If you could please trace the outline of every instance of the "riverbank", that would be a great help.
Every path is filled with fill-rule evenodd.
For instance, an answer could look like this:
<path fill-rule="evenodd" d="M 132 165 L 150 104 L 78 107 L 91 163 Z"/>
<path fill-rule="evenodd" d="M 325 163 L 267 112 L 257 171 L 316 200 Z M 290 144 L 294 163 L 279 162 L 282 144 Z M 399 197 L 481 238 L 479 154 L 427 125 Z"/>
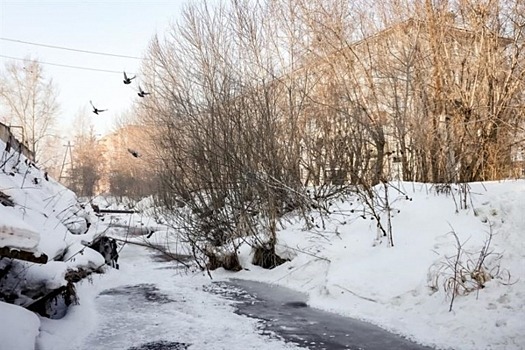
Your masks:
<path fill-rule="evenodd" d="M 426 184 L 402 183 L 397 184 L 406 194 L 391 195 L 394 247 L 388 247 L 386 240 L 377 240 L 376 222 L 365 216 L 358 210 L 358 203 L 349 201 L 337 204 L 328 218 L 313 217 L 314 221 L 326 228 L 306 230 L 304 221 L 292 217 L 278 233 L 276 250 L 280 256 L 291 260 L 271 270 L 266 270 L 251 264 L 252 250 L 246 243 L 240 247 L 240 260 L 244 270 L 234 273 L 219 269 L 212 274 L 216 278 L 240 278 L 284 286 L 307 294 L 310 306 L 369 322 L 423 344 L 438 348 L 465 350 L 492 349 L 522 349 L 525 341 L 525 270 L 523 263 L 525 259 L 525 180 L 469 184 L 468 208 L 459 209 L 457 192 L 438 194 L 434 186 Z M 452 264 L 458 252 L 455 234 L 462 246 L 461 258 L 458 264 L 471 269 L 475 266 L 486 243 L 490 242 L 483 265 L 487 277 L 481 288 L 455 297 L 450 311 L 451 297 L 445 288 L 453 275 Z M 478 282 L 464 272 L 465 285 L 471 286 Z"/>

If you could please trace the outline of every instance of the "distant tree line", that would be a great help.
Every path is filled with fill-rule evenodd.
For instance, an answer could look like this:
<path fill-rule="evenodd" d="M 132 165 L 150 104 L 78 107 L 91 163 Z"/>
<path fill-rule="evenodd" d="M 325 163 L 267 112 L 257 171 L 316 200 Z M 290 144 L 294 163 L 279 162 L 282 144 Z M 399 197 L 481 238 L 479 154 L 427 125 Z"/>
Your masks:
<path fill-rule="evenodd" d="M 111 196 L 117 199 L 125 199 L 138 200 L 158 192 L 157 180 L 153 168 L 149 166 L 150 158 L 147 151 L 149 147 L 146 140 L 143 136 L 143 128 L 133 124 L 133 121 L 119 122 L 113 131 L 106 135 L 97 134 L 88 114 L 84 111 L 80 111 L 75 120 L 76 131 L 73 135 L 70 146 L 70 157 L 64 157 L 63 182 L 79 196 L 88 198 L 97 195 Z M 134 151 L 129 147 L 133 147 L 141 151 Z"/>

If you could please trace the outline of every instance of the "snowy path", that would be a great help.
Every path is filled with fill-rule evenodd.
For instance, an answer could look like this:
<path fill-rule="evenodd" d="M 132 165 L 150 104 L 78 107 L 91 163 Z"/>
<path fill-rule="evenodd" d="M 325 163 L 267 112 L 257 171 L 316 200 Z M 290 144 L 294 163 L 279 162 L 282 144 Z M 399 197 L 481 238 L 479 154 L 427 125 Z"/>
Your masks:
<path fill-rule="evenodd" d="M 120 269 L 101 276 L 96 276 L 92 285 L 88 283 L 79 287 L 81 304 L 72 308 L 68 315 L 62 320 L 50 320 L 42 319 L 41 335 L 38 346 L 38 350 L 100 350 L 104 349 L 125 350 L 172 350 L 187 349 L 191 350 L 228 349 L 234 350 L 255 349 L 259 350 L 290 349 L 300 349 L 281 340 L 264 335 L 260 323 L 256 320 L 235 314 L 231 301 L 205 291 L 203 286 L 211 284 L 209 278 L 204 275 L 186 275 L 172 263 L 151 260 L 151 254 L 141 247 L 126 245 L 121 255 Z"/>

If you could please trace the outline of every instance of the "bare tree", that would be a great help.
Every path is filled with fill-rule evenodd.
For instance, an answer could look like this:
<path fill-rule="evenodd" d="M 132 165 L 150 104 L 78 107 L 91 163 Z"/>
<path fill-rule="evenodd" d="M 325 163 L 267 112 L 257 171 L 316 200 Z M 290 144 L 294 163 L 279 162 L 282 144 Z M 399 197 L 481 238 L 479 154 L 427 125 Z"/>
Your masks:
<path fill-rule="evenodd" d="M 255 236 L 257 243 L 271 253 L 275 243 L 275 225 L 287 210 L 311 210 L 314 200 L 351 189 L 363 199 L 381 234 L 394 246 L 389 213 L 395 189 L 388 182 L 391 178 L 449 183 L 505 177 L 507 173 L 511 135 L 523 117 L 521 89 L 523 83 L 522 20 L 516 8 L 489 1 L 481 9 L 466 1 L 446 2 L 405 1 L 364 3 L 333 0 L 235 1 L 212 8 L 206 3 L 188 6 L 180 25 L 174 25 L 162 41 L 156 37 L 151 43 L 144 69 L 149 80 L 144 84 L 152 95 L 142 101 L 140 112 L 155 148 L 155 165 L 161 175 L 161 203 L 171 211 L 173 222 L 192 234 L 188 238 L 200 253 L 206 255 L 217 265 L 217 250 L 226 248 L 229 266 L 234 266 L 238 237 Z M 315 186 L 314 196 L 307 195 L 307 186 Z"/>
<path fill-rule="evenodd" d="M 68 187 L 72 190 L 79 196 L 86 197 L 90 197 L 95 195 L 97 191 L 104 167 L 103 156 L 104 152 L 104 148 L 98 139 L 93 125 L 89 119 L 89 115 L 84 111 L 80 111 L 75 120 L 75 125 L 80 127 L 75 129 L 79 131 L 74 136 L 72 152 L 72 163 L 69 173 Z"/>
<path fill-rule="evenodd" d="M 46 156 L 42 153 L 46 143 L 54 136 L 52 132 L 59 106 L 57 100 L 57 89 L 51 78 L 47 80 L 40 62 L 28 58 L 22 62 L 7 62 L 4 70 L 0 77 L 0 100 L 4 103 L 7 114 L 6 121 L 8 125 L 23 127 L 22 137 L 34 154 L 37 161 L 46 161 Z"/>
<path fill-rule="evenodd" d="M 149 139 L 146 132 L 145 127 L 132 120 L 122 120 L 113 132 L 103 137 L 100 141 L 104 146 L 104 151 L 105 168 L 102 174 L 101 181 L 101 189 L 107 193 L 118 198 L 126 197 L 137 200 L 155 193 L 158 188 L 157 183 L 157 177 L 152 159 L 152 143 Z"/>
<path fill-rule="evenodd" d="M 377 183 L 383 177 L 391 176 L 392 169 L 399 168 L 403 179 L 446 183 L 496 179 L 507 177 L 513 172 L 509 151 L 519 140 L 516 135 L 523 120 L 523 47 L 524 43 L 522 1 L 505 2 L 493 1 L 482 3 L 466 1 L 419 1 L 374 5 L 375 15 L 370 20 L 365 16 L 356 16 L 359 30 L 366 36 L 370 34 L 370 27 L 378 32 L 355 43 L 356 35 L 337 35 L 341 27 L 332 20 L 320 20 L 323 14 L 328 18 L 341 18 L 330 14 L 331 7 L 316 5 L 303 5 L 303 13 L 308 22 L 315 23 L 323 50 L 318 43 L 313 51 L 318 72 L 331 83 L 322 85 L 324 91 L 332 90 L 328 98 L 318 91 L 311 95 L 315 104 L 333 116 L 340 110 L 348 109 L 361 111 L 352 118 L 352 128 L 363 127 L 369 145 L 365 147 L 373 156 L 369 163 L 371 183 Z"/>
<path fill-rule="evenodd" d="M 239 1 L 226 6 L 212 9 L 205 5 L 189 6 L 185 12 L 183 25 L 173 27 L 170 35 L 177 38 L 176 42 L 169 39 L 165 42 L 152 41 L 148 63 L 145 68 L 154 78 L 147 84 L 153 98 L 144 101 L 146 124 L 151 125 L 156 134 L 157 154 L 163 186 L 164 206 L 185 206 L 186 210 L 175 211 L 177 224 L 184 226 L 183 232 L 192 233 L 188 238 L 203 255 L 207 256 L 212 266 L 217 266 L 219 256 L 228 257 L 222 261 L 229 268 L 239 268 L 235 263 L 237 247 L 240 242 L 237 238 L 262 232 L 258 246 L 264 248 L 263 258 L 270 266 L 279 261 L 274 253 L 276 222 L 281 214 L 305 200 L 299 175 L 299 164 L 297 139 L 288 139 L 284 128 L 292 119 L 279 102 L 291 89 L 276 82 L 279 61 L 285 58 L 276 51 L 275 30 L 269 22 L 271 9 L 262 3 Z M 230 247 L 222 252 L 217 251 L 219 247 Z"/>

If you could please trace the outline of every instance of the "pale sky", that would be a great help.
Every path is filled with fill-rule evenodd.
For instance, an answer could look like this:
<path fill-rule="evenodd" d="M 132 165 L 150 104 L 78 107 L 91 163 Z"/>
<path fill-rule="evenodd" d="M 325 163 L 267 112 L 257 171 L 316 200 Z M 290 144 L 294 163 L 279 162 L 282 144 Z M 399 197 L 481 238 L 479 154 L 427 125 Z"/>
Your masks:
<path fill-rule="evenodd" d="M 170 22 L 179 20 L 182 6 L 189 0 L 143 1 L 132 1 L 110 0 L 103 1 L 87 0 L 58 1 L 38 0 L 28 1 L 0 0 L 0 38 L 4 38 L 41 44 L 121 55 L 142 57 L 152 36 L 156 33 L 161 34 L 167 30 Z M 140 75 L 129 85 L 124 85 L 122 71 L 133 73 L 138 71 L 141 61 L 137 59 L 122 58 L 69 51 L 7 41 L 0 39 L 0 56 L 14 57 L 22 59 L 29 56 L 42 62 L 114 71 L 119 73 L 113 73 L 83 70 L 43 64 L 45 76 L 53 79 L 59 89 L 59 99 L 61 111 L 58 117 L 60 129 L 69 130 L 79 109 L 85 108 L 93 120 L 98 134 L 111 131 L 115 118 L 132 106 L 137 99 L 137 85 L 140 81 Z M 97 116 L 91 112 L 90 99 L 98 109 L 109 109 Z M 9 59 L 0 57 L 0 69 L 4 70 L 4 65 Z"/>

